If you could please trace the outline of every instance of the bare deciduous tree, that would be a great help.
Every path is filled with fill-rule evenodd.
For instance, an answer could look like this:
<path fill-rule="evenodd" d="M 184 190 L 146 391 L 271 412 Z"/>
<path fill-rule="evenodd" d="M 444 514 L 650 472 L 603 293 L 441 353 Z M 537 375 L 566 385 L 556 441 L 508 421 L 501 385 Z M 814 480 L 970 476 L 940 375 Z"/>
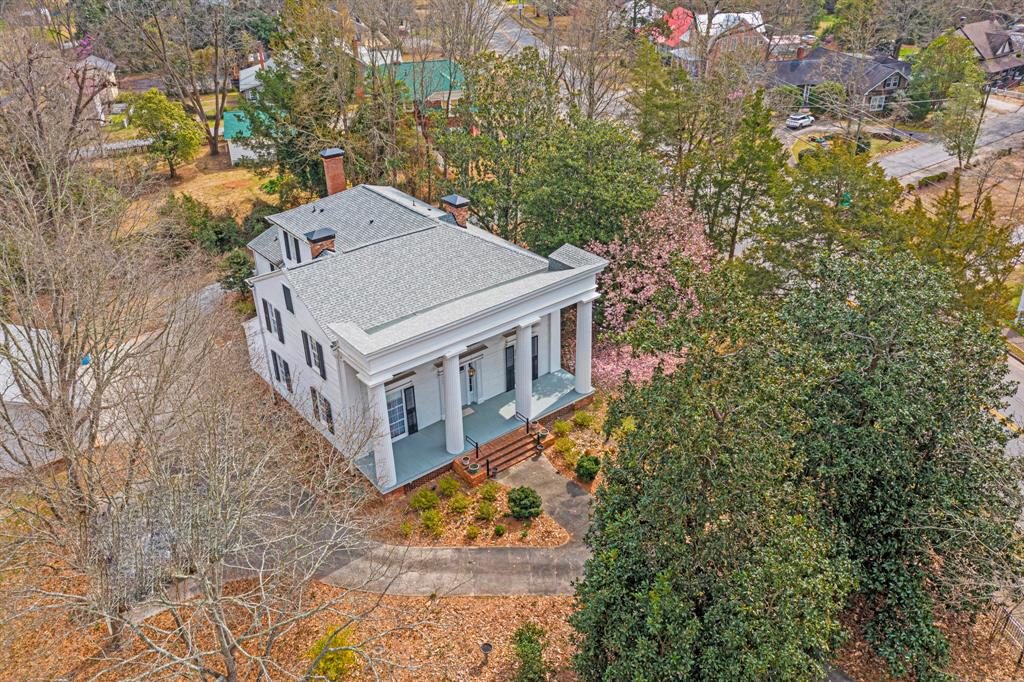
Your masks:
<path fill-rule="evenodd" d="M 585 117 L 592 119 L 605 115 L 621 96 L 620 88 L 624 82 L 624 75 L 620 65 L 627 62 L 626 51 L 630 44 L 616 0 L 581 0 L 575 5 L 572 23 L 566 33 L 564 81 L 570 102 L 576 106 Z"/>

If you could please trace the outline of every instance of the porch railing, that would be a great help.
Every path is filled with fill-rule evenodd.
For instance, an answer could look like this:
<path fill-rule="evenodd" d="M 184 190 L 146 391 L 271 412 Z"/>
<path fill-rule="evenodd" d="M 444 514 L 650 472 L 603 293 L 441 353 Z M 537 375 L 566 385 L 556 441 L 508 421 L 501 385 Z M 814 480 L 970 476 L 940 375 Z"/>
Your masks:
<path fill-rule="evenodd" d="M 479 460 L 480 452 L 480 448 L 479 443 L 469 436 L 465 434 L 464 438 L 474 450 L 475 459 Z"/>
<path fill-rule="evenodd" d="M 524 415 L 517 411 L 515 413 L 515 417 L 521 421 L 523 421 L 526 427 L 526 431 L 528 434 L 531 433 L 531 427 L 532 421 Z"/>

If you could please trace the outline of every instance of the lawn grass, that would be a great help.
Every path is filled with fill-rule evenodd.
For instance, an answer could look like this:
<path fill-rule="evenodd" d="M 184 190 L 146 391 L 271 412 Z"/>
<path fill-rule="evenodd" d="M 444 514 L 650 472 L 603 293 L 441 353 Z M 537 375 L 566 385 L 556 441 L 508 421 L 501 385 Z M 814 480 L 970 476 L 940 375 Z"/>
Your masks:
<path fill-rule="evenodd" d="M 874 157 L 881 154 L 893 152 L 907 145 L 907 141 L 900 141 L 900 142 L 876 139 L 872 138 L 870 141 L 870 155 Z"/>
<path fill-rule="evenodd" d="M 899 55 L 900 59 L 911 56 L 919 52 L 921 48 L 917 46 L 913 45 L 902 45 L 900 51 Z"/>
<path fill-rule="evenodd" d="M 216 108 L 216 95 L 211 93 L 201 97 L 201 101 L 204 109 L 204 114 L 208 120 L 214 119 Z M 236 90 L 228 93 L 225 102 L 224 109 L 228 110 L 237 108 L 239 103 L 239 94 Z"/>

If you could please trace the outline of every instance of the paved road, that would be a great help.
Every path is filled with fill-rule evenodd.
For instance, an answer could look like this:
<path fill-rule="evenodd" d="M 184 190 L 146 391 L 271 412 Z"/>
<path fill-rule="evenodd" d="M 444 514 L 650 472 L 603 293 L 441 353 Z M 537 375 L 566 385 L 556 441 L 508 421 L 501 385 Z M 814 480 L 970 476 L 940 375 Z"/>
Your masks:
<path fill-rule="evenodd" d="M 946 152 L 940 142 L 928 142 L 881 157 L 877 162 L 889 176 L 898 179 L 904 184 L 909 184 L 918 180 L 925 176 L 952 170 L 956 165 L 956 160 Z M 987 147 L 1011 146 L 1010 137 L 1024 132 L 1024 106 L 1008 111 L 1005 106 L 994 107 L 990 105 L 983 123 L 977 146 L 979 153 Z"/>
<path fill-rule="evenodd" d="M 491 48 L 500 55 L 519 53 L 525 47 L 535 47 L 544 55 L 544 46 L 540 40 L 515 20 L 509 13 L 516 10 L 502 11 L 502 16 L 491 42 Z"/>

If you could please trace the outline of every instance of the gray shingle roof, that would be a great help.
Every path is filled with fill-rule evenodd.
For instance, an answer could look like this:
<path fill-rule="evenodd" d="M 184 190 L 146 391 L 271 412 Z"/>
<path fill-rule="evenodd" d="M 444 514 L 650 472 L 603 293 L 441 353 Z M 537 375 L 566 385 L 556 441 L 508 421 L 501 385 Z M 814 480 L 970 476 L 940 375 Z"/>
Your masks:
<path fill-rule="evenodd" d="M 548 271 L 546 259 L 479 238 L 463 229 L 438 220 L 429 219 L 432 226 L 352 250 L 336 252 L 334 256 L 287 270 L 293 287 L 318 322 L 325 327 L 337 322 L 348 322 L 368 333 L 386 325 L 450 301 L 535 273 Z"/>
<path fill-rule="evenodd" d="M 281 255 L 280 247 L 278 243 L 278 228 L 272 225 L 265 230 L 250 241 L 247 245 L 252 250 L 268 260 L 276 267 L 280 267 L 283 263 Z"/>
<path fill-rule="evenodd" d="M 437 226 L 435 221 L 445 213 L 392 188 L 360 185 L 287 211 L 269 216 L 270 221 L 297 235 L 302 235 L 320 228 L 329 228 L 335 230 L 335 251 L 348 252 L 385 240 L 399 237 Z"/>
<path fill-rule="evenodd" d="M 828 81 L 834 81 L 861 88 L 861 92 L 866 92 L 895 72 L 902 74 L 905 78 L 909 78 L 911 69 L 908 63 L 886 57 L 873 58 L 849 54 L 817 46 L 802 59 L 784 60 L 769 63 L 769 67 L 774 65 L 777 84 L 787 84 L 796 86 L 815 85 Z"/>
<path fill-rule="evenodd" d="M 589 252 L 570 244 L 564 244 L 549 255 L 550 266 L 550 270 L 571 269 L 582 267 L 587 267 L 600 264 L 605 263 L 603 259 Z"/>

